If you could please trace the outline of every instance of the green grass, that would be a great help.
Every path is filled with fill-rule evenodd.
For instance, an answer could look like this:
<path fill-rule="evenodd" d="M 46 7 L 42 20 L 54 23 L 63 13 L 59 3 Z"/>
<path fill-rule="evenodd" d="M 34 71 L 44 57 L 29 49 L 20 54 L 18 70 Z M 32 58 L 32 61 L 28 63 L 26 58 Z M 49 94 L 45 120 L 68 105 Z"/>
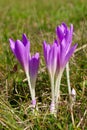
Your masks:
<path fill-rule="evenodd" d="M 55 36 L 55 29 L 57 25 L 61 24 L 61 22 L 65 22 L 68 26 L 72 23 L 74 26 L 74 32 L 73 43 L 78 43 L 78 48 L 82 47 L 87 44 L 87 0 L 48 0 L 50 1 L 44 0 L 13 0 L 15 1 L 9 0 L 0 0 L 0 129 L 3 130 L 65 130 L 87 130 L 87 112 L 83 119 L 78 129 L 77 126 L 84 114 L 85 110 L 87 110 L 87 47 L 84 48 L 76 52 L 70 61 L 70 73 L 71 87 L 74 87 L 77 93 L 77 99 L 74 108 L 75 128 L 73 128 L 68 101 L 68 93 L 66 80 L 66 76 L 65 72 L 62 79 L 61 90 L 61 98 L 59 110 L 58 114 L 56 118 L 49 113 L 49 106 L 51 98 L 50 95 L 50 84 L 47 71 L 46 72 L 45 64 L 43 58 L 42 44 L 43 40 L 45 40 L 50 43 L 52 43 Z M 31 53 L 40 52 L 40 57 L 41 59 L 39 71 L 36 87 L 36 96 L 37 98 L 39 111 L 37 115 L 33 114 L 30 107 L 30 96 L 28 88 L 27 82 L 22 82 L 26 77 L 21 67 L 18 62 L 13 55 L 10 49 L 9 44 L 9 38 L 17 39 L 21 39 L 22 33 L 26 33 L 26 34 L 30 40 L 31 44 Z"/>

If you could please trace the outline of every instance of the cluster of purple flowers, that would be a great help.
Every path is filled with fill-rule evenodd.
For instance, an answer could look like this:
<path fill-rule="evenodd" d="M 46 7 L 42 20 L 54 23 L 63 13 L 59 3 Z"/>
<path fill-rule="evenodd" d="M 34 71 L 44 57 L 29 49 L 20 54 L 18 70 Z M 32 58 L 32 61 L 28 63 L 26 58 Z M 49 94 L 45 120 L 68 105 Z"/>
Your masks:
<path fill-rule="evenodd" d="M 73 30 L 73 25 L 70 26 L 70 29 L 67 27 L 65 23 L 62 23 L 61 25 L 56 28 L 56 33 L 57 37 L 56 41 L 55 39 L 52 45 L 46 43 L 46 41 L 43 42 L 43 48 L 44 56 L 45 60 L 49 75 L 50 79 L 51 87 L 52 97 L 51 95 L 52 99 L 50 110 L 53 114 L 56 108 L 57 110 L 58 99 L 60 96 L 60 87 L 61 79 L 64 69 L 70 58 L 74 52 L 77 46 L 77 44 L 75 44 L 72 46 L 71 47 L 72 42 Z M 29 87 L 32 100 L 32 104 L 34 108 L 36 104 L 35 93 L 35 84 L 38 71 L 40 59 L 39 57 L 39 53 L 34 54 L 36 55 L 31 56 L 30 51 L 30 43 L 25 34 L 23 34 L 22 39 L 22 41 L 18 40 L 14 41 L 11 39 L 9 39 L 10 43 L 10 45 L 11 49 L 15 56 L 23 67 L 26 74 L 26 76 L 28 80 Z"/>
<path fill-rule="evenodd" d="M 69 30 L 65 23 L 62 23 L 61 25 L 56 28 L 56 32 L 57 38 L 53 43 L 52 45 L 47 44 L 44 40 L 43 48 L 44 50 L 44 55 L 46 63 L 47 68 L 49 73 L 51 84 L 52 100 L 51 107 L 50 109 L 53 114 L 56 108 L 57 109 L 56 107 L 58 107 L 58 99 L 60 96 L 60 88 L 61 78 L 65 67 L 70 58 L 74 52 L 77 46 L 77 44 L 74 44 L 74 46 L 71 46 L 72 42 L 73 30 L 73 25 L 70 26 L 70 28 Z"/>
<path fill-rule="evenodd" d="M 36 104 L 35 93 L 35 84 L 38 71 L 39 65 L 39 53 L 34 54 L 36 55 L 31 56 L 30 49 L 30 43 L 25 34 L 23 34 L 22 37 L 22 41 L 18 40 L 14 41 L 11 39 L 10 40 L 9 38 L 10 44 L 11 49 L 15 56 L 23 67 L 28 81 L 30 92 L 32 100 L 32 104 L 34 108 Z"/>

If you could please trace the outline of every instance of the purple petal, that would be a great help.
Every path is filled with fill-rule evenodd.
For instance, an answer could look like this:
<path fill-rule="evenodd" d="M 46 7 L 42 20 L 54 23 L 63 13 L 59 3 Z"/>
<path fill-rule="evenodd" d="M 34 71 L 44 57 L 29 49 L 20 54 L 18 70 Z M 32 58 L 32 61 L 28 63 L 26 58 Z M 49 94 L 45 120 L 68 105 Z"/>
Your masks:
<path fill-rule="evenodd" d="M 29 68 L 30 76 L 32 79 L 36 79 L 37 74 L 39 66 L 39 53 L 36 53 L 34 56 L 33 55 L 29 61 Z"/>
<path fill-rule="evenodd" d="M 65 38 L 63 38 L 62 42 L 60 43 L 61 53 L 63 58 L 64 56 L 64 54 L 65 56 L 68 52 L 71 46 L 71 43 L 67 42 Z"/>
<path fill-rule="evenodd" d="M 60 51 L 59 56 L 60 56 L 60 60 L 59 63 L 60 61 L 60 66 L 62 66 L 62 63 L 65 58 L 67 49 L 66 46 L 66 42 L 65 37 L 60 44 L 58 52 L 59 51 Z"/>
<path fill-rule="evenodd" d="M 22 37 L 22 41 L 25 47 L 26 45 L 27 47 L 27 48 L 29 51 L 30 53 L 30 43 L 25 34 L 23 34 Z"/>
<path fill-rule="evenodd" d="M 59 25 L 56 29 L 56 33 L 59 40 L 60 42 L 63 38 L 63 32 L 60 26 Z"/>
<path fill-rule="evenodd" d="M 57 62 L 57 46 L 58 46 L 55 42 L 51 45 L 48 44 L 47 46 L 47 44 L 44 40 L 43 46 L 44 56 L 47 67 L 50 73 L 54 74 L 56 70 Z"/>
<path fill-rule="evenodd" d="M 63 26 L 63 28 L 67 29 L 67 26 L 63 21 L 61 25 Z"/>
<path fill-rule="evenodd" d="M 43 43 L 43 47 L 44 57 L 47 65 L 47 45 L 45 41 Z"/>
<path fill-rule="evenodd" d="M 68 41 L 72 43 L 72 39 L 73 33 L 73 25 L 71 23 L 70 30 L 70 41 Z"/>
<path fill-rule="evenodd" d="M 48 68 L 52 74 L 55 74 L 57 63 L 57 46 L 55 42 L 51 47 L 49 54 L 48 63 Z"/>
<path fill-rule="evenodd" d="M 29 61 L 29 71 L 31 84 L 32 88 L 35 88 L 35 85 L 38 71 L 39 65 L 39 53 L 37 53 L 33 56 L 32 57 Z"/>
<path fill-rule="evenodd" d="M 15 44 L 15 54 L 17 58 L 21 64 L 24 68 L 25 70 L 28 69 L 28 65 L 29 55 L 28 56 L 29 51 L 20 40 L 17 40 Z"/>
<path fill-rule="evenodd" d="M 72 42 L 73 28 L 73 27 L 72 23 L 69 30 L 67 26 L 65 23 L 62 23 L 61 25 L 56 28 L 56 33 L 59 40 L 61 42 L 63 39 L 64 37 L 66 39 L 66 43 L 69 43 L 70 47 Z"/>
<path fill-rule="evenodd" d="M 69 51 L 66 56 L 64 62 L 63 60 L 63 65 L 65 68 L 65 66 L 74 52 L 78 44 L 75 44 Z"/>
<path fill-rule="evenodd" d="M 71 39 L 69 38 L 73 37 L 69 35 L 71 35 L 70 32 L 67 39 L 65 38 L 64 37 L 60 44 L 61 53 L 60 51 L 61 55 L 61 61 L 65 59 L 65 57 L 69 51 L 71 46 Z"/>
<path fill-rule="evenodd" d="M 68 51 L 70 49 L 72 41 L 73 33 L 73 25 L 71 23 L 70 30 L 68 30 L 67 34 L 66 41 L 68 45 Z"/>
<path fill-rule="evenodd" d="M 15 42 L 11 39 L 9 39 L 10 45 L 10 47 L 13 53 L 15 54 L 15 50 L 14 52 L 15 48 Z"/>
<path fill-rule="evenodd" d="M 44 41 L 43 46 L 44 56 L 46 64 L 47 65 L 48 64 L 48 60 L 50 48 L 50 45 L 46 45 L 48 44 Z"/>
<path fill-rule="evenodd" d="M 58 72 L 61 66 L 62 59 L 61 58 L 61 48 L 59 44 L 57 54 L 57 72 Z"/>
<path fill-rule="evenodd" d="M 11 39 L 9 39 L 11 49 L 14 54 L 18 60 L 25 70 L 26 71 L 28 71 L 29 67 L 28 63 L 29 65 L 28 60 L 29 62 L 30 49 L 30 44 L 25 34 L 23 34 L 22 37 L 22 41 L 18 40 L 15 42 Z"/>
<path fill-rule="evenodd" d="M 59 43 L 57 39 L 56 40 L 55 38 L 54 42 L 54 44 L 55 42 L 58 47 Z"/>
<path fill-rule="evenodd" d="M 59 40 L 61 42 L 64 37 L 67 38 L 68 30 L 68 29 L 65 23 L 62 23 L 61 25 L 56 28 L 56 33 Z"/>
<path fill-rule="evenodd" d="M 22 41 L 24 45 L 25 47 L 28 42 L 29 42 L 27 38 L 26 34 L 23 34 L 22 37 Z"/>

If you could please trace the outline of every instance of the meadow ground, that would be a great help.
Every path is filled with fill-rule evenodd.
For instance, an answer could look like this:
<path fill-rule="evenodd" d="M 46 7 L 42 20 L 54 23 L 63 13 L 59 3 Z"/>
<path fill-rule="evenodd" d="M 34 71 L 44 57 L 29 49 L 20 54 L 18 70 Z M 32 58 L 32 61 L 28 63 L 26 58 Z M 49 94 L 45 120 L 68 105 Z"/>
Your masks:
<path fill-rule="evenodd" d="M 65 130 L 87 130 L 87 0 L 41 0 L 0 0 L 0 130 Z M 77 94 L 76 100 L 73 111 L 74 115 L 75 125 L 73 128 L 71 117 L 71 114 L 69 106 L 68 92 L 66 78 L 66 74 L 65 72 L 62 79 L 61 90 L 61 96 L 58 114 L 56 118 L 49 113 L 49 105 L 51 100 L 50 87 L 50 83 L 43 56 L 42 43 L 45 39 L 48 43 L 52 43 L 55 37 L 56 37 L 55 33 L 55 29 L 61 22 L 65 22 L 69 27 L 71 23 L 75 26 L 74 27 L 73 44 L 78 42 L 78 47 L 72 58 L 70 60 L 70 73 L 71 87 L 75 89 Z M 31 53 L 40 52 L 40 64 L 38 76 L 36 86 L 36 95 L 38 103 L 38 108 L 39 110 L 37 115 L 33 114 L 30 108 L 30 96 L 28 87 L 26 79 L 24 72 L 22 68 L 12 53 L 9 46 L 9 38 L 17 39 L 21 39 L 23 32 L 27 35 L 31 43 Z"/>

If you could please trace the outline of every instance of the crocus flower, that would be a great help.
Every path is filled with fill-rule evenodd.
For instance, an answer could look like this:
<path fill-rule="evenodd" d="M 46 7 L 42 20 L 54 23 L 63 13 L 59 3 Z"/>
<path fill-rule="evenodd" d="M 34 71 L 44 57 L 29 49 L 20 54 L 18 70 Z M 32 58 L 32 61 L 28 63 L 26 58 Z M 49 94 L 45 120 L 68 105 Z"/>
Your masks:
<path fill-rule="evenodd" d="M 50 77 L 51 84 L 52 96 L 51 111 L 53 108 L 53 113 L 54 111 L 55 103 L 58 104 L 58 97 L 60 97 L 60 87 L 61 79 L 64 69 L 70 58 L 74 52 L 77 46 L 77 44 L 76 44 L 72 46 L 71 47 L 72 41 L 73 29 L 73 25 L 70 26 L 70 30 L 65 23 L 62 23 L 61 25 L 56 28 L 57 39 L 56 39 L 52 45 L 48 45 L 45 41 L 43 45 L 44 56 L 47 67 Z"/>
<path fill-rule="evenodd" d="M 71 47 L 72 42 L 73 30 L 73 26 L 71 23 L 70 29 L 67 27 L 65 23 L 62 23 L 61 25 L 56 28 L 56 32 L 57 36 L 56 44 L 58 45 L 58 64 L 57 62 L 58 67 L 56 68 L 60 69 L 64 69 L 66 65 L 66 63 L 67 63 L 74 52 L 77 46 L 77 44 L 75 44 L 72 46 Z"/>
<path fill-rule="evenodd" d="M 51 88 L 52 96 L 52 100 L 50 108 L 51 113 L 54 113 L 55 109 L 55 102 L 54 87 L 54 80 L 56 71 L 57 63 L 57 44 L 55 43 L 52 45 L 47 44 L 46 41 L 44 41 L 43 46 L 44 56 L 46 63 L 47 68 L 48 70 L 51 83 Z"/>
<path fill-rule="evenodd" d="M 57 102 L 59 94 L 60 89 L 60 85 L 62 74 L 66 65 L 68 62 L 70 58 L 74 52 L 77 46 L 77 44 L 75 44 L 72 46 L 71 47 L 72 42 L 73 30 L 73 25 L 70 26 L 70 30 L 65 23 L 62 23 L 61 25 L 56 28 L 57 40 L 55 40 L 56 44 L 58 45 L 58 49 L 57 62 L 57 72 L 56 70 L 57 74 L 56 72 L 57 78 L 55 88 L 56 102 Z"/>
<path fill-rule="evenodd" d="M 29 63 L 29 70 L 30 80 L 32 88 L 33 94 L 33 99 L 34 99 L 35 95 L 35 87 L 36 79 L 38 71 L 39 65 L 39 53 L 36 53 L 36 54 L 31 57 L 30 56 Z M 36 104 L 36 100 L 35 100 L 32 100 L 32 102 L 33 108 Z"/>
<path fill-rule="evenodd" d="M 30 43 L 25 34 L 22 35 L 22 39 L 21 41 L 19 40 L 14 41 L 11 39 L 9 39 L 10 45 L 10 47 L 15 56 L 18 60 L 24 69 L 25 72 L 28 80 L 28 83 L 31 95 L 32 101 L 32 105 L 34 106 L 36 105 L 35 94 L 35 84 L 38 70 L 39 64 L 39 53 L 37 53 L 33 56 L 31 56 L 30 51 Z"/>
<path fill-rule="evenodd" d="M 29 59 L 30 47 L 30 43 L 27 38 L 25 34 L 23 34 L 22 37 L 22 41 L 18 40 L 14 41 L 11 39 L 9 39 L 10 45 L 10 47 L 15 56 L 23 67 L 26 73 L 26 70 L 28 73 L 29 69 Z"/>

